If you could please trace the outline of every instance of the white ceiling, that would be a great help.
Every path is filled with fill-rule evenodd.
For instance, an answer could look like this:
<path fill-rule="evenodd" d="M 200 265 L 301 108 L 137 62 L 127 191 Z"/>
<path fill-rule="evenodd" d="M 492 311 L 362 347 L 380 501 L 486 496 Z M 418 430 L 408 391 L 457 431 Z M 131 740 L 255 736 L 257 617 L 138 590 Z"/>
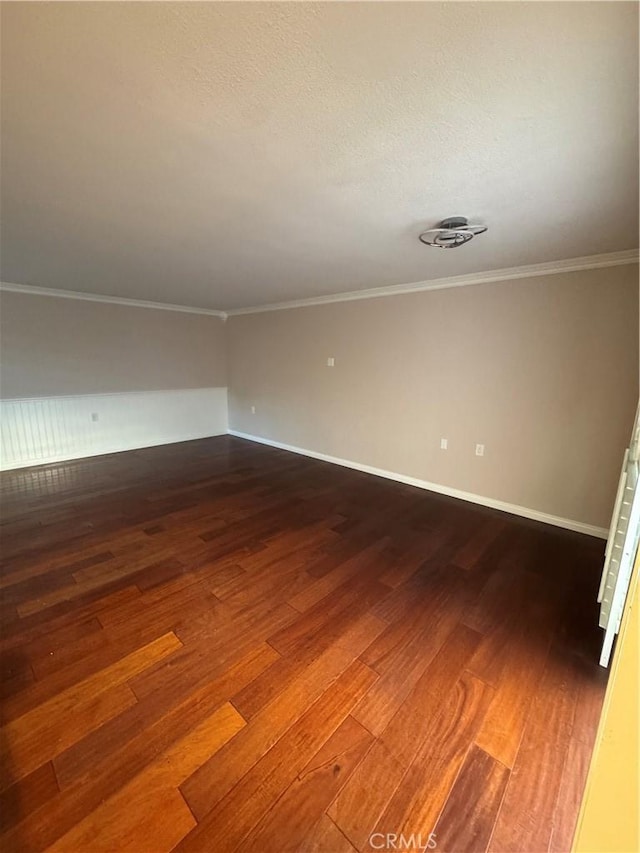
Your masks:
<path fill-rule="evenodd" d="M 2 3 L 3 281 L 218 309 L 228 309 L 630 249 L 638 238 L 638 5 L 630 2 L 404 3 Z M 489 232 L 453 252 L 429 249 L 418 242 L 418 232 L 455 213 L 489 225 Z"/>

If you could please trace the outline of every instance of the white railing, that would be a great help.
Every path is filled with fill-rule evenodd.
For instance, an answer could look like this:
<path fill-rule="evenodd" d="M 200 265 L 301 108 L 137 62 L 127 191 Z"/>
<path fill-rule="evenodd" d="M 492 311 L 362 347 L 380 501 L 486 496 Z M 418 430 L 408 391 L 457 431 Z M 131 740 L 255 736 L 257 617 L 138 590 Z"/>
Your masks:
<path fill-rule="evenodd" d="M 639 405 L 629 447 L 625 453 L 605 554 L 605 559 L 598 597 L 600 604 L 599 626 L 605 630 L 605 634 L 600 660 L 600 666 L 608 666 L 614 640 L 619 630 L 623 613 L 640 536 L 640 405 Z"/>

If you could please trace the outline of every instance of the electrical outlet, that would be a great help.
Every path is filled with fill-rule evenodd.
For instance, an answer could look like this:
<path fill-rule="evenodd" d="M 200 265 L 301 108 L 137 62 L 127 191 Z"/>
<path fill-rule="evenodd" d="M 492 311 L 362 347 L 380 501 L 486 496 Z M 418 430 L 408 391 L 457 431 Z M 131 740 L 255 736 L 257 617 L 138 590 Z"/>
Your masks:
<path fill-rule="evenodd" d="M 99 418 L 99 414 L 95 412 L 93 413 L 91 413 L 91 421 L 94 422 L 98 422 Z"/>
<path fill-rule="evenodd" d="M 476 444 L 475 449 L 475 455 L 478 456 L 484 456 L 485 448 L 484 444 Z"/>
<path fill-rule="evenodd" d="M 328 357 L 327 360 L 327 366 L 330 367 L 334 367 L 335 365 L 335 358 L 333 357 Z"/>
<path fill-rule="evenodd" d="M 256 413 L 256 409 L 255 405 L 252 405 L 251 408 L 251 413 L 254 414 Z"/>
<path fill-rule="evenodd" d="M 441 438 L 440 443 L 440 449 L 443 450 L 447 450 L 448 448 L 448 439 L 446 438 Z"/>

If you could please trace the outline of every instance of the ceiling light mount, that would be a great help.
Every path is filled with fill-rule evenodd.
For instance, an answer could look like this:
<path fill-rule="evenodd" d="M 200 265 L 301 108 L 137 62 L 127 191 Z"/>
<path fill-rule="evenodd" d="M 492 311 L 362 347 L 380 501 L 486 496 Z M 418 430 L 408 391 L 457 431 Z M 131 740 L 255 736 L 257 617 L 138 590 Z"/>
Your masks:
<path fill-rule="evenodd" d="M 442 220 L 437 228 L 427 230 L 419 235 L 420 241 L 427 245 L 440 248 L 456 248 L 470 241 L 473 237 L 486 231 L 488 226 L 478 225 L 469 225 L 467 217 L 455 216 Z"/>

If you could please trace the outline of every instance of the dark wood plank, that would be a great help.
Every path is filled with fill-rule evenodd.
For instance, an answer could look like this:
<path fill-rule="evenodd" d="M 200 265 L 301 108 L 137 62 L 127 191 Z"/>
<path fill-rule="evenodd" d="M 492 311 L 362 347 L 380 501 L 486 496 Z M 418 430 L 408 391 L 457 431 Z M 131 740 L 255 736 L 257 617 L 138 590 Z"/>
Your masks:
<path fill-rule="evenodd" d="M 477 747 L 473 745 L 470 749 L 433 832 L 438 851 L 445 853 L 457 853 L 457 851 L 471 851 L 482 853 L 487 849 L 497 814 L 500 807 L 509 776 L 509 770 Z"/>
<path fill-rule="evenodd" d="M 417 748 L 414 759 L 385 810 L 379 819 L 363 849 L 376 849 L 370 837 L 375 833 L 385 834 L 394 832 L 407 836 L 418 834 L 427 839 L 433 831 L 470 746 L 491 700 L 493 689 L 471 676 L 465 674 L 456 684 L 437 714 L 432 717 L 431 724 L 421 746 Z"/>
<path fill-rule="evenodd" d="M 230 703 L 224 703 L 197 726 L 158 755 L 127 784 L 101 803 L 99 807 L 74 826 L 49 849 L 59 851 L 73 851 L 93 849 L 141 850 L 146 849 L 157 851 L 173 848 L 195 825 L 195 821 L 178 790 L 180 783 L 239 732 L 246 723 Z"/>
<path fill-rule="evenodd" d="M 392 754 L 406 766 L 412 762 L 418 750 L 430 735 L 432 722 L 453 692 L 480 640 L 480 635 L 463 625 L 457 625 L 450 633 L 412 690 L 380 734 L 380 739 L 388 748 Z"/>
<path fill-rule="evenodd" d="M 562 649 L 554 648 L 549 657 L 544 676 L 531 703 L 531 712 L 513 768 L 502 806 L 498 815 L 490 846 L 490 851 L 512 851 L 517 849 L 546 850 L 549 846 L 553 829 L 553 820 L 561 790 L 562 770 L 566 766 L 578 693 L 576 682 L 570 678 L 572 660 Z M 572 802 L 567 798 L 567 791 L 562 791 L 563 804 Z M 574 785 L 568 777 L 565 782 L 574 790 Z"/>
<path fill-rule="evenodd" d="M 466 570 L 474 569 L 486 555 L 491 547 L 507 527 L 507 523 L 504 517 L 487 517 L 474 531 L 472 535 L 457 548 L 452 557 L 452 563 Z"/>
<path fill-rule="evenodd" d="M 132 677 L 160 658 L 169 654 L 181 645 L 175 634 L 169 633 L 133 652 L 115 663 L 62 692 L 6 725 L 3 730 L 4 741 L 0 750 L 3 769 L 12 781 L 20 779 L 34 770 L 43 762 L 53 759 L 69 746 L 134 704 L 137 699 L 126 682 Z M 69 725 L 69 717 L 73 713 L 73 725 Z"/>
<path fill-rule="evenodd" d="M 525 609 L 519 613 L 517 623 L 512 625 L 508 644 L 502 646 L 499 674 L 497 679 L 496 694 L 478 735 L 477 744 L 501 763 L 511 768 L 514 763 L 532 705 L 532 698 L 536 696 L 544 673 L 550 646 L 558 621 L 558 599 L 550 589 L 546 594 L 537 589 L 527 600 Z M 481 671 L 472 660 L 470 667 L 472 671 L 482 675 Z"/>
<path fill-rule="evenodd" d="M 381 740 L 376 740 L 373 746 L 329 807 L 327 813 L 355 848 L 360 849 L 365 845 L 373 829 L 401 781 L 406 771 L 406 767 L 398 761 Z"/>
<path fill-rule="evenodd" d="M 310 830 L 307 834 L 304 841 L 304 849 L 305 853 L 355 853 L 356 849 L 340 831 L 327 814 L 324 814 Z"/>
<path fill-rule="evenodd" d="M 126 761 L 125 773 L 141 768 L 147 756 L 184 732 L 189 725 L 197 725 L 208 709 L 222 703 L 242 685 L 249 683 L 268 668 L 279 656 L 272 648 L 264 644 L 254 647 L 234 665 L 226 666 L 196 689 L 189 689 L 178 702 L 174 693 L 142 698 L 128 711 L 91 733 L 56 757 L 55 767 L 60 786 L 65 789 L 91 775 L 95 777 L 103 768 L 116 777 L 122 761 Z"/>
<path fill-rule="evenodd" d="M 281 656 L 262 674 L 232 697 L 233 703 L 246 719 L 251 719 L 262 709 L 277 697 L 281 691 L 310 671 L 310 667 L 319 653 L 318 648 L 325 649 L 327 640 L 324 636 L 318 644 L 311 643 L 300 649 L 293 655 Z M 365 613 L 349 626 L 335 642 L 336 647 L 347 653 L 346 657 L 354 659 L 375 640 L 387 625 L 370 613 Z"/>
<path fill-rule="evenodd" d="M 242 735 L 186 781 L 182 790 L 190 806 L 198 818 L 205 816 L 229 791 L 242 777 L 281 737 L 291 727 L 337 678 L 353 667 L 356 673 L 362 672 L 369 688 L 377 676 L 365 665 L 353 660 L 353 653 L 338 646 L 332 646 L 310 665 L 302 678 L 297 678 L 251 720 Z M 359 700 L 366 690 L 358 694 Z"/>
<path fill-rule="evenodd" d="M 4 833 L 58 794 L 59 789 L 54 768 L 52 762 L 47 762 L 29 774 L 0 793 L 0 832 Z"/>
<path fill-rule="evenodd" d="M 274 849 L 288 851 L 304 849 L 306 838 L 371 746 L 375 738 L 349 715 L 296 778 L 256 827 L 243 842 L 243 849 L 259 851 Z"/>
<path fill-rule="evenodd" d="M 180 704 L 151 709 L 144 707 L 142 717 L 136 708 L 99 729 L 57 757 L 55 761 L 56 771 L 62 787 L 61 793 L 20 823 L 6 838 L 7 847 L 23 850 L 41 850 L 49 846 L 108 798 L 125 786 L 161 753 L 203 721 L 240 686 L 250 680 L 273 660 L 274 651 L 266 647 L 254 651 L 238 664 L 187 697 Z"/>
<path fill-rule="evenodd" d="M 562 782 L 559 788 L 552 823 L 552 831 L 549 850 L 561 853 L 571 848 L 581 801 L 585 789 L 588 771 L 604 697 L 607 673 L 596 664 L 576 655 L 572 655 L 568 658 L 571 671 L 570 676 L 576 686 L 576 700 L 570 741 L 562 771 Z"/>
<path fill-rule="evenodd" d="M 570 844 L 607 679 L 595 662 L 599 636 L 594 613 L 603 542 L 229 436 L 214 438 L 17 471 L 0 476 L 2 552 L 0 611 L 4 774 L 0 841 L 6 850 L 106 849 L 286 849 L 338 853 L 371 848 L 371 833 L 439 834 L 439 848 L 475 851 L 495 844 L 495 849 L 564 849 Z M 499 812 L 497 806 L 509 767 L 513 768 Z"/>
<path fill-rule="evenodd" d="M 410 725 L 406 728 L 405 723 L 412 714 L 410 723 L 417 723 L 422 717 L 419 709 L 417 716 L 412 712 L 421 703 L 412 696 L 413 688 L 421 682 L 428 685 L 427 689 L 431 694 L 438 691 L 443 659 L 446 674 L 444 681 L 448 690 L 452 687 L 460 672 L 477 646 L 480 638 L 478 634 L 465 626 L 457 626 L 456 619 L 459 613 L 454 604 L 448 608 L 432 610 L 419 608 L 418 618 L 404 623 L 410 629 L 401 644 L 395 646 L 393 653 L 377 659 L 377 671 L 383 671 L 380 679 L 355 710 L 354 716 L 373 733 L 384 738 L 388 746 L 400 750 L 400 744 L 408 735 L 411 742 L 409 749 L 413 748 L 416 734 Z M 397 711 L 403 722 L 396 726 L 398 736 L 388 737 L 388 725 Z M 371 646 L 362 656 L 365 661 L 370 661 Z M 384 633 L 373 645 L 385 640 Z M 447 642 L 453 633 L 453 643 Z"/>
<path fill-rule="evenodd" d="M 216 773 L 226 775 L 223 789 L 218 778 L 214 790 L 210 784 L 203 789 L 201 774 L 197 772 L 180 788 L 199 821 L 198 827 L 190 833 L 178 849 L 183 851 L 196 850 L 233 850 L 256 825 L 308 763 L 318 749 L 345 719 L 359 699 L 375 680 L 375 673 L 359 661 L 354 661 L 350 666 L 293 725 L 284 736 L 276 740 L 272 749 L 265 749 L 265 743 L 260 745 L 260 758 L 256 763 L 252 754 L 250 762 L 243 761 L 248 740 L 241 737 L 252 727 L 252 723 L 230 744 L 205 766 Z M 239 777 L 239 783 L 235 785 L 230 781 Z M 212 810 L 211 802 L 220 804 Z"/>

